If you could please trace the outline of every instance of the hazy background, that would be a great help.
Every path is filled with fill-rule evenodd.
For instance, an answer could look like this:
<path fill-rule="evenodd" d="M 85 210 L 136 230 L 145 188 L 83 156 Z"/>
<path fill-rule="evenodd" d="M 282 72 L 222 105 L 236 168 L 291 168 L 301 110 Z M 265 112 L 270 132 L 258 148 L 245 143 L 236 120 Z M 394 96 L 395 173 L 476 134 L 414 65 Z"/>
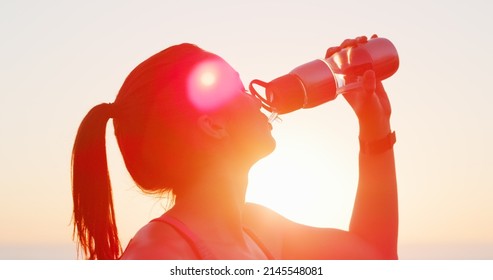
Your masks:
<path fill-rule="evenodd" d="M 376 33 L 391 40 L 398 50 L 402 64 L 397 73 L 384 82 L 393 106 L 392 125 L 398 135 L 395 150 L 399 189 L 400 215 L 399 255 L 403 259 L 493 259 L 493 112 L 493 93 L 491 89 L 493 57 L 491 2 L 487 1 L 342 1 L 218 1 L 0 1 L 0 259 L 75 259 L 76 254 L 71 225 L 70 153 L 78 125 L 91 107 L 102 102 L 112 102 L 126 75 L 139 63 L 151 55 L 173 44 L 191 42 L 222 56 L 239 71 L 245 84 L 255 77 L 269 81 L 299 65 L 323 56 L 327 47 L 337 45 L 345 38 Z M 347 228 L 357 183 L 358 128 L 355 116 L 342 97 L 315 109 L 298 111 L 286 116 L 273 128 L 279 149 L 252 169 L 248 200 L 267 205 L 294 220 L 316 226 Z M 162 212 L 166 203 L 140 194 L 124 169 L 109 121 L 107 137 L 118 224 L 124 246 L 140 227 Z"/>

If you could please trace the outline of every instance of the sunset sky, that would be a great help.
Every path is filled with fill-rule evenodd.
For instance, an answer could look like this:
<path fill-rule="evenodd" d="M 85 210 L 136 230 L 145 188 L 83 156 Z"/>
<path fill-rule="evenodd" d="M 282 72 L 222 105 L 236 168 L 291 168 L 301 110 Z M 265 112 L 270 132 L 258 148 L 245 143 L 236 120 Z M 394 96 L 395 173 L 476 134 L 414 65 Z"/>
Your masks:
<path fill-rule="evenodd" d="M 220 0 L 198 1 L 1 1 L 0 7 L 0 259 L 76 259 L 75 245 L 72 241 L 71 212 L 70 157 L 75 134 L 82 119 L 93 106 L 103 102 L 112 102 L 128 73 L 143 60 L 166 47 L 183 42 L 193 43 L 226 59 L 240 74 L 246 87 L 252 78 L 269 81 L 288 72 L 297 66 L 323 56 L 328 47 L 338 45 L 345 39 L 375 33 L 392 41 L 399 52 L 401 66 L 395 75 L 384 81 L 393 109 L 391 124 L 397 135 L 395 150 L 398 181 L 400 214 L 399 254 L 402 259 L 493 259 L 493 92 L 491 88 L 493 72 L 492 4 L 488 1 L 393 1 L 389 0 L 361 1 L 306 0 L 302 1 L 228 1 Z M 277 141 L 277 150 L 256 165 L 251 173 L 247 200 L 265 205 L 298 222 L 316 226 L 347 229 L 357 184 L 358 127 L 356 117 L 342 97 L 316 108 L 298 111 L 282 117 L 283 121 L 275 123 L 273 133 Z M 140 227 L 163 212 L 166 202 L 141 194 L 125 170 L 113 134 L 113 126 L 109 121 L 107 132 L 107 148 L 119 229 L 124 247 Z"/>

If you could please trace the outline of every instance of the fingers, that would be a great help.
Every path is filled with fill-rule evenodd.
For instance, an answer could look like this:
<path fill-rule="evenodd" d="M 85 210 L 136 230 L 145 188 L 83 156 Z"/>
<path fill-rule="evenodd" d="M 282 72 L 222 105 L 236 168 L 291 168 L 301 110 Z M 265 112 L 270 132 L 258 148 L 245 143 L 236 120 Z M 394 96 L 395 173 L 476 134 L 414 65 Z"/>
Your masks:
<path fill-rule="evenodd" d="M 331 56 L 335 53 L 339 52 L 340 50 L 344 48 L 358 46 L 356 45 L 367 43 L 368 39 L 366 36 L 360 36 L 353 39 L 347 39 L 343 41 L 340 45 L 340 46 L 335 47 L 331 47 L 326 51 L 326 55 L 325 57 L 327 58 Z M 372 38 L 374 38 L 373 36 L 377 36 L 375 35 L 372 36 Z"/>
<path fill-rule="evenodd" d="M 357 81 L 353 81 L 353 83 L 347 86 L 350 90 L 345 91 L 343 95 L 346 99 L 351 105 L 355 111 L 359 111 L 359 109 L 363 104 L 367 102 L 371 99 L 375 92 L 376 84 L 376 78 L 375 74 L 373 70 L 369 70 L 364 73 L 364 75 L 357 78 Z"/>
<path fill-rule="evenodd" d="M 373 70 L 369 70 L 364 73 L 362 83 L 365 90 L 365 94 L 366 94 L 365 98 L 369 98 L 376 95 L 377 99 L 385 113 L 390 116 L 391 112 L 391 107 L 389 99 L 383 86 L 381 81 L 377 80 L 375 74 Z"/>
<path fill-rule="evenodd" d="M 389 100 L 385 90 L 381 81 L 376 79 L 375 72 L 372 70 L 368 70 L 364 73 L 363 78 L 363 85 L 367 93 L 376 94 L 381 103 L 386 107 L 388 105 L 390 106 Z"/>
<path fill-rule="evenodd" d="M 389 116 L 391 115 L 391 105 L 387 94 L 383 86 L 381 81 L 379 81 L 376 83 L 376 87 L 375 92 L 378 97 L 379 100 L 382 107 Z"/>
<path fill-rule="evenodd" d="M 327 58 L 340 51 L 341 49 L 341 47 L 329 47 L 331 48 L 327 49 L 325 58 L 326 57 Z"/>
<path fill-rule="evenodd" d="M 363 76 L 363 86 L 367 94 L 370 95 L 374 93 L 376 89 L 376 78 L 375 73 L 373 70 L 369 70 L 365 72 Z"/>
<path fill-rule="evenodd" d="M 340 45 L 341 48 L 345 48 L 349 47 L 357 45 L 356 44 L 356 40 L 354 39 L 345 39 Z"/>
<path fill-rule="evenodd" d="M 353 39 L 348 39 L 344 40 L 342 44 L 340 46 L 341 48 L 352 47 L 356 46 L 359 44 L 363 44 L 367 42 L 368 40 L 366 36 L 360 36 Z"/>
<path fill-rule="evenodd" d="M 366 36 L 362 36 L 358 37 L 355 39 L 359 45 L 360 44 L 367 43 L 368 40 Z"/>

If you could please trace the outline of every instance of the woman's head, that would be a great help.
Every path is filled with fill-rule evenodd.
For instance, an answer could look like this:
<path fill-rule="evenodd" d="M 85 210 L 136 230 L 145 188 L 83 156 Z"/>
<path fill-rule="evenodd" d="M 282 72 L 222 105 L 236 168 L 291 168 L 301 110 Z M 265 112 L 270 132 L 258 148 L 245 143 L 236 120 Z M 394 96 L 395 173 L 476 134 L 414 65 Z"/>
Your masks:
<path fill-rule="evenodd" d="M 220 57 L 190 44 L 184 44 L 171 47 L 152 56 L 136 67 L 128 76 L 122 86 L 114 103 L 95 106 L 82 121 L 75 142 L 72 157 L 72 182 L 74 205 L 74 231 L 85 254 L 92 259 L 117 258 L 121 251 L 115 221 L 105 147 L 105 132 L 108 119 L 113 118 L 116 138 L 127 169 L 139 187 L 146 192 L 161 192 L 171 189 L 179 198 L 181 192 L 186 192 L 187 180 L 194 179 L 199 172 L 208 172 L 210 166 L 225 164 L 229 166 L 241 165 L 248 166 L 274 150 L 275 143 L 270 134 L 271 128 L 266 116 L 261 113 L 259 101 L 246 94 L 238 73 Z"/>
<path fill-rule="evenodd" d="M 262 120 L 267 128 L 267 122 L 256 102 L 247 94 L 237 72 L 220 57 L 190 44 L 183 44 L 168 48 L 144 61 L 131 72 L 125 81 L 114 103 L 116 114 L 114 119 L 115 133 L 126 165 L 133 178 L 143 190 L 152 192 L 173 189 L 175 193 L 181 192 L 177 188 L 181 185 L 186 184 L 185 180 L 208 165 L 212 159 L 227 156 L 210 147 L 226 142 L 220 140 L 236 140 L 238 144 L 251 145 L 259 143 L 240 141 L 240 134 L 246 140 L 257 134 L 257 130 L 247 130 Z M 238 160 L 246 160 L 245 156 L 237 153 Z M 268 142 L 272 145 L 272 139 L 264 139 Z M 262 156 L 250 154 L 250 156 Z"/>

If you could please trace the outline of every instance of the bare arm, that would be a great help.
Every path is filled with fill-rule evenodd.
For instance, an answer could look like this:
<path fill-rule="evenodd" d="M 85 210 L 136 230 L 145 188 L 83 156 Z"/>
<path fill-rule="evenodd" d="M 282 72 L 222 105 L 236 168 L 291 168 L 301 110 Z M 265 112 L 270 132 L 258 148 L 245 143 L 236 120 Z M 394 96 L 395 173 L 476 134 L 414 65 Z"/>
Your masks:
<path fill-rule="evenodd" d="M 398 217 L 397 186 L 394 155 L 391 141 L 392 137 L 389 121 L 390 115 L 390 106 L 385 91 L 379 82 L 375 93 L 366 98 L 371 100 L 364 100 L 365 104 L 360 108 L 352 105 L 359 117 L 360 129 L 360 140 L 369 143 L 378 143 L 382 144 L 379 151 L 366 153 L 360 150 L 359 161 L 359 177 L 358 188 L 350 226 L 350 232 L 356 234 L 371 244 L 382 254 L 382 258 L 389 259 L 397 259 L 397 253 Z"/>
<path fill-rule="evenodd" d="M 398 218 L 397 187 L 393 146 L 395 134 L 391 134 L 390 122 L 391 108 L 388 97 L 380 81 L 376 81 L 374 71 L 367 71 L 362 80 L 363 88 L 357 92 L 346 94 L 344 96 L 358 117 L 360 130 L 359 137 L 362 144 L 359 157 L 359 179 L 357 193 L 350 225 L 349 232 L 358 236 L 377 250 L 383 259 L 397 259 Z M 366 42 L 366 37 L 360 37 L 354 40 L 347 40 L 340 46 L 343 47 Z M 364 148 L 369 146 L 374 149 L 368 151 Z"/>
<path fill-rule="evenodd" d="M 256 205 L 248 204 L 244 212 L 244 223 L 256 232 L 276 258 L 283 259 L 397 259 L 398 212 L 395 168 L 393 151 L 390 147 L 387 151 L 371 155 L 360 154 L 359 171 L 359 183 L 351 220 L 349 231 L 326 228 L 317 228 L 295 223 L 269 209 Z M 366 134 L 360 134 L 362 138 Z"/>
<path fill-rule="evenodd" d="M 352 215 L 349 231 L 359 236 L 374 247 L 382 254 L 381 258 L 388 259 L 397 259 L 398 215 L 397 190 L 394 155 L 392 147 L 391 148 L 383 152 L 375 154 L 365 154 L 360 151 L 359 160 L 359 180 L 357 193 Z M 389 128 L 380 139 L 384 139 L 390 132 Z M 363 140 L 365 135 L 360 132 L 360 136 Z"/>
<path fill-rule="evenodd" d="M 289 259 L 397 259 L 398 218 L 397 187 L 394 156 L 392 142 L 383 143 L 377 151 L 369 152 L 361 151 L 359 157 L 359 181 L 349 231 L 309 227 L 304 225 L 297 224 L 267 209 L 256 206 L 247 207 L 245 223 L 258 231 L 261 238 L 265 238 L 267 244 L 275 253 L 278 258 Z M 363 87 L 355 92 L 343 95 L 355 112 L 359 120 L 360 130 L 359 139 L 373 147 L 375 143 L 381 143 L 391 135 L 390 122 L 391 109 L 387 95 L 381 83 L 375 80 L 375 74 L 371 71 L 367 71 L 363 78 Z M 365 39 L 361 37 L 355 40 L 347 40 L 340 47 L 344 47 L 351 44 L 364 43 Z M 335 52 L 340 48 L 330 48 L 327 54 Z"/>

